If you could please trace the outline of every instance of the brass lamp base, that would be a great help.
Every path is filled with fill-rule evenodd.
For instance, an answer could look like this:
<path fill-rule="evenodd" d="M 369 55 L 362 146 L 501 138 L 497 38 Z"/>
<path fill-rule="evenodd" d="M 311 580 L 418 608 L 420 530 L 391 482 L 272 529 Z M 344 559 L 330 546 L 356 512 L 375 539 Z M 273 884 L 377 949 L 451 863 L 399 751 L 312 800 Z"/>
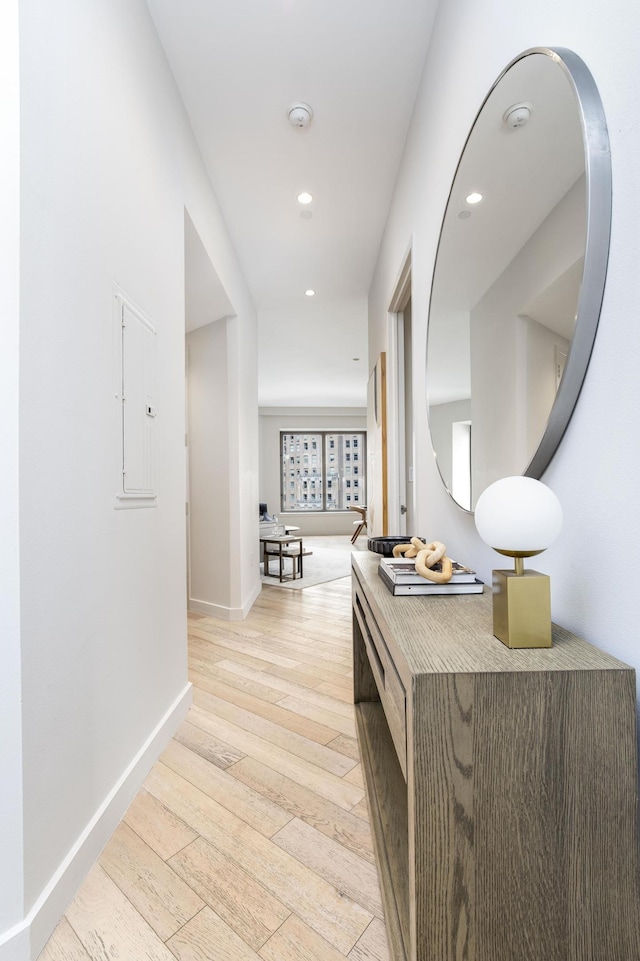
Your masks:
<path fill-rule="evenodd" d="M 493 634 L 510 649 L 533 648 L 548 648 L 552 647 L 550 592 L 550 577 L 528 569 L 519 574 L 512 570 L 493 570 Z"/>

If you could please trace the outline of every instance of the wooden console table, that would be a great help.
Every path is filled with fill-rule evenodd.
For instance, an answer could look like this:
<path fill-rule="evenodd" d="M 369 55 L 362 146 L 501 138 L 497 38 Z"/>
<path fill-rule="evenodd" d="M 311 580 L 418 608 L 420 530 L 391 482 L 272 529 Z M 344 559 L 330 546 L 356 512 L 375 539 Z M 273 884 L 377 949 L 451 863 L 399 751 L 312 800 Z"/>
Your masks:
<path fill-rule="evenodd" d="M 640 961 L 635 670 L 566 631 L 554 626 L 552 649 L 511 651 L 492 636 L 490 596 L 392 597 L 377 575 L 378 554 L 353 553 L 354 700 L 392 961 Z"/>

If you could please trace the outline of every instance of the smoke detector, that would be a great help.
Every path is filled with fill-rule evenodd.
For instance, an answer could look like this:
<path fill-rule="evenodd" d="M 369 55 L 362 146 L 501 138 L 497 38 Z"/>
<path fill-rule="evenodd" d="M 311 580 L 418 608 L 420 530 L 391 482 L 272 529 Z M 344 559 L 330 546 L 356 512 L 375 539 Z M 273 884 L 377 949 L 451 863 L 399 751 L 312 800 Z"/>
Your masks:
<path fill-rule="evenodd" d="M 503 115 L 503 123 L 512 129 L 516 129 L 525 125 L 528 121 L 532 112 L 532 104 L 524 102 L 517 103 L 507 108 Z"/>
<path fill-rule="evenodd" d="M 291 105 L 287 111 L 287 116 L 292 126 L 299 128 L 303 128 L 307 126 L 311 123 L 313 116 L 313 109 L 307 104 L 298 102 Z"/>

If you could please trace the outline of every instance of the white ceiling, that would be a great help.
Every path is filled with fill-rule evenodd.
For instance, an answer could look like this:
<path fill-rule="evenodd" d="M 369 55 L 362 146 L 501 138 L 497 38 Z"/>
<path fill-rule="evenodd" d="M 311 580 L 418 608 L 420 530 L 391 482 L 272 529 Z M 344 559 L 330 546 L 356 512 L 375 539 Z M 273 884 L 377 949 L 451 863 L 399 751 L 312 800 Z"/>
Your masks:
<path fill-rule="evenodd" d="M 365 404 L 367 379 L 366 298 L 419 83 L 437 0 L 217 0 L 147 0 L 192 124 L 260 317 L 260 404 L 265 406 L 314 404 L 320 406 Z M 311 125 L 299 131 L 287 121 L 287 108 L 296 101 L 308 102 L 315 114 Z M 313 194 L 313 202 L 305 209 L 295 199 L 303 189 Z M 295 377 L 282 378 L 282 368 L 295 372 Z M 307 287 L 316 290 L 315 298 L 304 297 Z M 190 278 L 203 271 L 188 270 Z"/>

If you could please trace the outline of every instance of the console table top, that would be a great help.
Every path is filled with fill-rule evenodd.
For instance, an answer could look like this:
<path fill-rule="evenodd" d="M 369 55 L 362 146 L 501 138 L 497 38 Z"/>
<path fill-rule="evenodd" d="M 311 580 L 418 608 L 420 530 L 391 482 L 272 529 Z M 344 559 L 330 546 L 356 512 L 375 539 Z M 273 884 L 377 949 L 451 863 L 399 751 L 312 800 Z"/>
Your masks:
<path fill-rule="evenodd" d="M 463 595 L 393 596 L 382 582 L 377 572 L 380 556 L 371 552 L 353 552 L 352 565 L 355 575 L 363 586 L 378 626 L 385 638 L 392 638 L 397 665 L 401 672 L 404 665 L 410 674 L 502 673 L 611 670 L 634 671 L 631 667 L 561 627 L 553 624 L 553 646 L 549 649 L 510 650 L 492 635 L 491 590 L 486 588 L 483 594 Z"/>

